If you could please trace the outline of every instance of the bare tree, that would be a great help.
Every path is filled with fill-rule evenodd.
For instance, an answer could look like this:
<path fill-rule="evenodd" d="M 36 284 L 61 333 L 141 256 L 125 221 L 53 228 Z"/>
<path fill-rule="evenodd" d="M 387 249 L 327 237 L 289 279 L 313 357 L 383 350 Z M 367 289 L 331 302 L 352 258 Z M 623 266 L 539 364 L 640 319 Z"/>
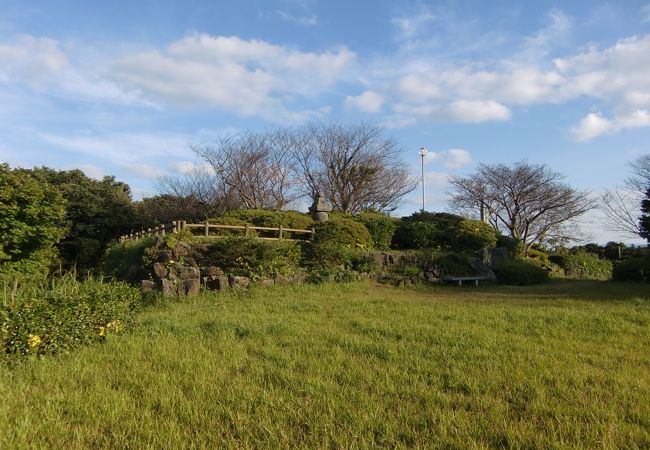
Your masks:
<path fill-rule="evenodd" d="M 364 210 L 392 211 L 398 207 L 403 197 L 414 189 L 418 183 L 410 176 L 407 166 L 401 161 L 399 148 L 396 141 L 384 135 L 383 129 L 371 124 L 363 124 L 348 125 L 315 123 L 301 129 L 293 135 L 293 159 L 298 173 L 304 184 L 302 188 L 303 193 L 312 196 L 321 191 L 332 203 L 335 208 L 345 213 L 357 213 Z"/>
<path fill-rule="evenodd" d="M 231 199 L 238 207 L 251 208 L 268 208 L 279 210 L 287 207 L 297 196 L 295 189 L 290 150 L 293 141 L 291 132 L 284 130 L 278 130 L 273 132 L 261 133 L 250 132 L 221 138 L 214 144 L 192 145 L 192 150 L 211 167 L 223 195 Z"/>
<path fill-rule="evenodd" d="M 641 237 L 641 231 L 639 223 L 639 219 L 641 204 L 647 189 L 650 188 L 650 154 L 646 154 L 629 163 L 631 170 L 631 174 L 624 181 L 623 186 L 616 189 L 606 191 L 601 197 L 601 209 L 606 216 L 605 225 L 610 231 L 618 232 L 633 237 Z"/>
<path fill-rule="evenodd" d="M 551 240 L 571 239 L 575 229 L 575 219 L 594 207 L 594 203 L 590 198 L 588 192 L 575 190 L 563 182 L 565 176 L 543 165 L 533 165 L 522 160 L 511 167 L 501 164 L 490 165 L 481 163 L 475 173 L 465 177 L 459 176 L 452 177 L 450 182 L 455 189 L 451 194 L 450 204 L 455 210 L 474 213 L 483 210 L 488 216 L 488 221 L 495 229 L 508 231 L 509 235 L 521 241 L 525 253 L 535 243 Z"/>

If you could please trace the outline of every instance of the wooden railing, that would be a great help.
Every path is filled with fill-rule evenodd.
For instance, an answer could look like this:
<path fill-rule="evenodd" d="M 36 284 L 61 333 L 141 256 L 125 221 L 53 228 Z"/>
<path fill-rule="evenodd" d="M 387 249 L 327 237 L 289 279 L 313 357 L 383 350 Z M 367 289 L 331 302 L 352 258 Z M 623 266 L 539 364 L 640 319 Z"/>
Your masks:
<path fill-rule="evenodd" d="M 230 225 L 212 224 L 207 221 L 197 224 L 189 224 L 185 221 L 174 221 L 170 224 L 166 224 L 151 228 L 144 229 L 140 231 L 131 233 L 120 237 L 120 242 L 132 240 L 137 240 L 147 236 L 163 236 L 169 233 L 174 233 L 186 230 L 200 229 L 202 231 L 201 236 L 219 238 L 224 236 L 211 234 L 210 231 L 214 229 L 233 230 L 243 231 L 243 237 L 253 237 L 264 240 L 299 240 L 286 237 L 285 233 L 305 234 L 309 234 L 309 240 L 313 240 L 315 233 L 315 228 L 309 230 L 301 229 L 286 228 L 281 225 L 277 227 L 261 227 L 248 224 L 242 225 Z M 267 237 L 251 236 L 251 230 L 260 231 L 277 232 L 277 237 Z"/>

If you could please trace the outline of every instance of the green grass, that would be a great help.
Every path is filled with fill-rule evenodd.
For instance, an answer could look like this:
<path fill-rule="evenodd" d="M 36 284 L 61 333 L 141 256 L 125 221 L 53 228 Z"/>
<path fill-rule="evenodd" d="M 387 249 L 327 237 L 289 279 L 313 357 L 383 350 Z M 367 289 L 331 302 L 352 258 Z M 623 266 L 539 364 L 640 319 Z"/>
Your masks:
<path fill-rule="evenodd" d="M 309 286 L 254 291 L 235 295 L 205 295 L 189 303 L 177 303 L 144 311 L 139 317 L 140 326 L 130 334 L 109 336 L 105 344 L 86 347 L 68 355 L 31 360 L 14 368 L 0 370 L 0 448 L 355 448 L 398 447 L 483 448 L 650 448 L 650 297 L 647 286 L 597 282 L 557 282 L 537 287 L 401 289 L 365 284 Z"/>

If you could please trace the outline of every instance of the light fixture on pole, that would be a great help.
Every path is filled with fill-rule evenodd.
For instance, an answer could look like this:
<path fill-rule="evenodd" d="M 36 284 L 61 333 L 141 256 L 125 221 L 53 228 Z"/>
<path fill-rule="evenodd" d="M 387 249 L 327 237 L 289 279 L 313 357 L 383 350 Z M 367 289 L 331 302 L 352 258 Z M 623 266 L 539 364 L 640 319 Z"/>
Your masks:
<path fill-rule="evenodd" d="M 422 211 L 426 210 L 425 209 L 425 188 L 424 167 L 424 157 L 427 155 L 428 151 L 425 147 L 421 147 L 419 153 L 421 157 L 422 165 L 421 177 L 422 187 Z"/>

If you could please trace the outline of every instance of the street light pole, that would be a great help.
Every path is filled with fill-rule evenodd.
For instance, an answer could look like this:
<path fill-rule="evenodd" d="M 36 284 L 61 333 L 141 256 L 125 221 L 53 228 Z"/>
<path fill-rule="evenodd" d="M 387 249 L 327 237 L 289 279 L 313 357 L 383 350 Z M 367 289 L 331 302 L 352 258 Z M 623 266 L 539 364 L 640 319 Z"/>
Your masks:
<path fill-rule="evenodd" d="M 425 147 L 421 147 L 419 153 L 421 157 L 421 171 L 422 193 L 422 211 L 425 211 L 425 188 L 424 167 L 424 157 L 427 155 L 428 151 Z"/>

